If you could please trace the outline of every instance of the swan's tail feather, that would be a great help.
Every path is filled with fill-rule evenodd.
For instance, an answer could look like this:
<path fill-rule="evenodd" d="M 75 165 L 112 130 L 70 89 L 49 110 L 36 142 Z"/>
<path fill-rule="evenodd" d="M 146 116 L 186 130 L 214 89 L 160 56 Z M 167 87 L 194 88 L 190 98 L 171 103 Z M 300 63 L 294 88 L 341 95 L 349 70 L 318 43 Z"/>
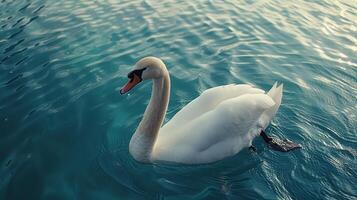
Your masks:
<path fill-rule="evenodd" d="M 267 127 L 271 120 L 275 115 L 281 104 L 283 93 L 283 84 L 280 84 L 279 87 L 276 81 L 274 84 L 267 94 L 269 96 L 270 96 L 275 103 L 275 105 L 268 110 L 265 111 L 262 115 L 260 121 L 263 128 L 263 130 Z"/>
<path fill-rule="evenodd" d="M 277 87 L 277 82 L 274 83 L 274 84 L 267 94 L 269 96 L 273 99 L 276 104 L 277 107 L 279 107 L 281 102 L 283 89 L 283 83 L 278 86 Z"/>

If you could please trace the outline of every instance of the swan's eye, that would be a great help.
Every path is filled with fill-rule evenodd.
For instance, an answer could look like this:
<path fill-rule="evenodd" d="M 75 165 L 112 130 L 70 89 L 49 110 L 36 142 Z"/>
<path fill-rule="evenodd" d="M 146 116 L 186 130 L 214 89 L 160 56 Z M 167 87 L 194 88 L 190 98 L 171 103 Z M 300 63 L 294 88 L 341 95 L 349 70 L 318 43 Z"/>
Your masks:
<path fill-rule="evenodd" d="M 132 71 L 126 76 L 130 79 L 132 79 L 134 76 L 135 70 L 133 71 Z"/>
<path fill-rule="evenodd" d="M 127 76 L 129 79 L 133 79 L 134 78 L 134 74 L 137 75 L 141 80 L 141 78 L 143 71 L 147 68 L 145 67 L 146 68 L 131 71 Z"/>

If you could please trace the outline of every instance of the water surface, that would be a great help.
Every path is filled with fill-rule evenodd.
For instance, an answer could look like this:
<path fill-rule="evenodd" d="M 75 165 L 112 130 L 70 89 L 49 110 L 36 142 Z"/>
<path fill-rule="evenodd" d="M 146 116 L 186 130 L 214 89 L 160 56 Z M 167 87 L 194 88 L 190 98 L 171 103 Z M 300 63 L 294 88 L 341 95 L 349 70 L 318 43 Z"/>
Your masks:
<path fill-rule="evenodd" d="M 211 199 L 357 199 L 357 193 L 357 144 L 356 126 L 357 122 L 357 61 L 356 56 L 357 44 L 357 6 L 353 0 L 335 1 L 331 0 L 282 2 L 277 0 L 247 1 L 123 1 L 105 0 L 97 1 L 59 0 L 1 0 L 0 8 L 0 199 Z M 156 164 L 141 164 L 134 161 L 128 153 L 127 146 L 148 102 L 151 88 L 149 83 L 144 83 L 126 96 L 119 96 L 118 89 L 126 82 L 126 75 L 138 59 L 152 54 L 163 59 L 171 73 L 172 90 L 167 121 L 185 105 L 207 88 L 229 83 L 248 83 L 267 90 L 277 81 L 284 83 L 283 103 L 267 132 L 278 137 L 287 138 L 302 144 L 304 149 L 288 153 L 275 152 L 266 147 L 262 139 L 255 139 L 254 144 L 258 149 L 256 153 L 245 150 L 235 156 L 210 165 L 191 166 Z"/>

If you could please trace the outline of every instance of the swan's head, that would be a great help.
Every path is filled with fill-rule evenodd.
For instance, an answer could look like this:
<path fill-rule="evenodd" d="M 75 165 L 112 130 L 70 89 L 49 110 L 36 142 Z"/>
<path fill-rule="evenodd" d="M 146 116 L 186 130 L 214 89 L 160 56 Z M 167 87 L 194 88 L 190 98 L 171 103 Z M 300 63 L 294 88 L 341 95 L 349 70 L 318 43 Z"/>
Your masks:
<path fill-rule="evenodd" d="M 135 64 L 135 65 L 132 71 L 128 73 L 127 78 L 128 76 L 129 80 L 122 88 L 121 87 L 120 94 L 124 94 L 131 90 L 134 87 L 139 83 L 144 80 L 153 79 L 157 79 L 162 77 L 167 73 L 168 73 L 166 68 L 165 65 L 161 59 L 154 57 L 146 57 L 141 59 Z"/>

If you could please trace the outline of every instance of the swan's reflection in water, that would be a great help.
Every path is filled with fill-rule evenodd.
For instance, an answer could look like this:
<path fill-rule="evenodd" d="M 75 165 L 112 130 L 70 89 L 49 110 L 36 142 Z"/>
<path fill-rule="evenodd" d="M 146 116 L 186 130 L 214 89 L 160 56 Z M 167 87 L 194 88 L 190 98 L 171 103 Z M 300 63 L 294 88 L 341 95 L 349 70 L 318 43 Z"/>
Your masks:
<path fill-rule="evenodd" d="M 254 189 L 253 183 L 251 181 L 251 172 L 260 166 L 261 161 L 258 154 L 250 152 L 248 150 L 240 152 L 238 155 L 215 163 L 202 165 L 185 165 L 169 163 L 161 163 L 147 164 L 139 163 L 129 156 L 129 151 L 123 146 L 114 150 L 106 150 L 99 156 L 98 161 L 102 169 L 121 186 L 135 193 L 140 197 L 152 198 L 163 197 L 170 197 L 190 199 L 199 199 L 209 197 L 221 198 L 223 197 L 230 198 L 246 196 L 250 198 L 255 197 L 262 197 Z"/>

